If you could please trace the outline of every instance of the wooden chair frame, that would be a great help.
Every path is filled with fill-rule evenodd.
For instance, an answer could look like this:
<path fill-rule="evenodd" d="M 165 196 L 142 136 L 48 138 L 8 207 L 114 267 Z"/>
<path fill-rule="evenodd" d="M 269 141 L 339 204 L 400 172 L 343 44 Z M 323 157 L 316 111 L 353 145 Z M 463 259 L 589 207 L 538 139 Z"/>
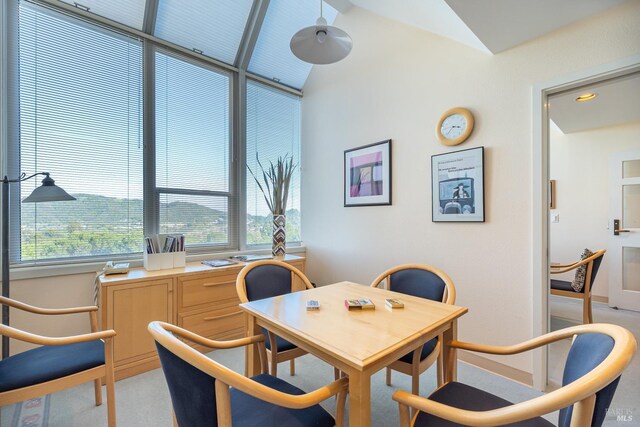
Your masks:
<path fill-rule="evenodd" d="M 386 385 L 391 386 L 391 369 L 412 376 L 412 393 L 418 395 L 419 393 L 419 376 L 435 362 L 437 361 L 437 384 L 441 387 L 443 380 L 443 364 L 441 348 L 441 337 L 439 337 L 438 342 L 432 353 L 428 357 L 421 361 L 420 359 L 422 348 L 421 346 L 413 352 L 412 364 L 407 363 L 399 360 L 386 367 Z M 371 284 L 372 287 L 378 287 L 385 280 L 385 290 L 390 288 L 391 275 L 397 272 L 409 269 L 416 269 L 430 272 L 438 276 L 445 284 L 445 288 L 442 302 L 451 305 L 455 303 L 456 294 L 455 287 L 452 280 L 444 271 L 432 266 L 421 264 L 404 264 L 388 269 L 378 276 Z"/>
<path fill-rule="evenodd" d="M 333 396 L 337 396 L 336 411 L 336 427 L 343 427 L 344 412 L 348 387 L 348 378 L 342 378 L 328 385 L 301 395 L 293 395 L 281 392 L 261 384 L 226 367 L 210 359 L 175 336 L 177 336 L 202 346 L 214 349 L 228 349 L 250 345 L 256 345 L 260 357 L 262 373 L 268 373 L 268 368 L 264 335 L 259 335 L 228 341 L 217 341 L 208 339 L 174 325 L 163 322 L 156 321 L 149 323 L 148 330 L 158 343 L 183 360 L 214 378 L 215 383 L 218 426 L 223 427 L 231 427 L 232 423 L 229 387 L 233 387 L 247 394 L 275 405 L 295 409 L 303 409 L 317 404 Z"/>
<path fill-rule="evenodd" d="M 100 406 L 102 402 L 102 394 L 101 385 L 103 380 L 106 385 L 107 393 L 107 407 L 108 425 L 112 427 L 116 426 L 113 352 L 113 344 L 112 339 L 117 333 L 113 330 L 98 331 L 97 306 L 92 306 L 57 309 L 46 309 L 33 306 L 5 297 L 0 297 L 0 304 L 32 313 L 43 315 L 55 315 L 72 314 L 88 312 L 90 317 L 91 333 L 64 337 L 47 337 L 26 332 L 0 323 L 0 334 L 10 338 L 38 345 L 64 345 L 97 340 L 103 340 L 105 352 L 105 364 L 67 376 L 42 383 L 9 391 L 0 392 L 0 406 L 12 404 L 73 387 L 94 380 L 94 389 L 96 406 Z"/>
<path fill-rule="evenodd" d="M 552 392 L 530 400 L 490 411 L 473 411 L 456 408 L 402 391 L 395 392 L 392 398 L 399 403 L 401 427 L 410 427 L 416 422 L 417 413 L 410 421 L 409 408 L 414 408 L 455 423 L 472 426 L 492 426 L 509 424 L 541 416 L 574 404 L 571 427 L 589 426 L 593 415 L 596 393 L 618 377 L 631 361 L 638 345 L 632 333 L 620 326 L 608 324 L 589 324 L 576 326 L 549 333 L 522 343 L 510 346 L 493 346 L 454 341 L 450 345 L 454 348 L 494 355 L 510 355 L 524 352 L 561 340 L 585 333 L 601 333 L 612 337 L 615 343 L 609 355 L 595 368 L 577 380 Z M 457 361 L 450 360 L 447 365 L 451 365 Z"/>
<path fill-rule="evenodd" d="M 292 287 L 291 292 L 307 289 L 312 289 L 313 286 L 305 274 L 295 267 L 285 262 L 274 260 L 261 260 L 247 264 L 239 273 L 236 280 L 236 290 L 241 303 L 249 302 L 246 290 L 245 281 L 246 275 L 255 268 L 266 265 L 272 265 L 282 267 L 288 269 L 292 275 L 291 281 Z M 267 332 L 271 350 L 267 350 L 267 354 L 269 361 L 271 375 L 277 376 L 277 364 L 283 362 L 290 361 L 290 375 L 295 376 L 295 358 L 305 355 L 307 352 L 297 347 L 286 351 L 278 352 L 277 346 L 276 335 L 270 331 Z M 296 277 L 304 284 L 304 289 L 295 289 Z"/>
<path fill-rule="evenodd" d="M 579 292 L 560 290 L 550 288 L 550 293 L 553 295 L 579 299 L 583 300 L 583 323 L 588 324 L 593 322 L 592 307 L 592 300 L 591 285 L 593 264 L 596 259 L 604 255 L 604 253 L 607 251 L 603 249 L 598 251 L 591 256 L 583 260 L 568 264 L 550 264 L 550 275 L 559 274 L 574 270 L 581 266 L 586 265 L 585 284 L 584 282 L 583 292 Z"/>

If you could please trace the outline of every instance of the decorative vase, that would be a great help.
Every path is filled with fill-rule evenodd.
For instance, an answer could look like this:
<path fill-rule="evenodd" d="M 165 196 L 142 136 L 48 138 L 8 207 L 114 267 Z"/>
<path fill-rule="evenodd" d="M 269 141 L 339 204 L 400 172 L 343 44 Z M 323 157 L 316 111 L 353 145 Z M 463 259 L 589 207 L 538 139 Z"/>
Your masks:
<path fill-rule="evenodd" d="M 273 215 L 273 233 L 272 250 L 272 254 L 274 258 L 284 258 L 286 251 L 286 233 L 285 229 L 286 221 L 286 216 L 282 214 L 280 215 Z"/>

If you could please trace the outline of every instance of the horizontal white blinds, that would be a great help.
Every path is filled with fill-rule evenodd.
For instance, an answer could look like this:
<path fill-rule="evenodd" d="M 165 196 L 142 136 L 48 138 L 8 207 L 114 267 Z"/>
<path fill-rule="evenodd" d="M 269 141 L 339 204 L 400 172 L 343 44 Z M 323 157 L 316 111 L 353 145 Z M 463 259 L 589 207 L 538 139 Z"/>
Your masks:
<path fill-rule="evenodd" d="M 288 242 L 297 242 L 301 241 L 300 215 L 300 98 L 278 91 L 256 82 L 247 81 L 247 133 L 246 154 L 247 164 L 260 180 L 262 176 L 258 163 L 258 159 L 266 169 L 271 161 L 275 163 L 279 156 L 291 155 L 298 166 L 292 176 L 287 207 L 286 237 Z M 251 245 L 272 243 L 272 217 L 262 194 L 251 174 L 247 170 L 246 192 L 247 214 L 247 244 Z"/>
<path fill-rule="evenodd" d="M 63 16 L 26 2 L 19 2 L 18 70 L 18 89 L 19 115 L 13 125 L 19 129 L 19 149 L 9 151 L 20 157 L 8 160 L 11 165 L 19 165 L 18 173 L 50 172 L 57 184 L 76 197 L 78 201 L 21 204 L 12 198 L 12 214 L 20 218 L 20 228 L 12 227 L 12 262 L 32 262 L 49 259 L 140 252 L 142 247 L 142 154 L 142 47 L 140 41 Z M 33 179 L 20 184 L 12 184 L 12 191 L 20 191 L 20 199 L 26 198 L 41 180 Z"/>
<path fill-rule="evenodd" d="M 227 63 L 233 65 L 238 51 L 252 5 L 252 0 L 159 0 L 158 9 L 154 35 L 160 38 Z"/>
<path fill-rule="evenodd" d="M 161 52 L 155 52 L 156 185 L 160 197 L 160 233 L 184 233 L 187 245 L 200 244 L 231 246 L 231 235 L 237 235 L 237 221 L 230 223 L 231 138 L 230 95 L 232 78 L 229 74 Z"/>

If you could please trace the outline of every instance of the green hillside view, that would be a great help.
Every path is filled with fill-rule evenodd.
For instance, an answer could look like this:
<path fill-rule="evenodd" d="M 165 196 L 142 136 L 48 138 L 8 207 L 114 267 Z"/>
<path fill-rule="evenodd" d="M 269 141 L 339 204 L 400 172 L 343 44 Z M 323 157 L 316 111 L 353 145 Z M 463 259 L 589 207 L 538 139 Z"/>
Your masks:
<path fill-rule="evenodd" d="M 21 228 L 22 232 L 21 247 L 21 260 L 133 253 L 143 251 L 143 233 L 142 200 L 136 199 L 130 200 L 86 194 L 74 194 L 76 201 L 38 204 L 21 204 L 22 213 Z M 185 235 L 187 245 L 200 244 L 217 244 L 226 245 L 228 241 L 228 231 L 227 216 L 225 212 L 194 203 L 182 202 L 160 203 L 161 233 L 181 233 Z M 264 217 L 247 215 L 247 244 L 271 243 L 272 219 L 270 215 Z M 298 210 L 288 210 L 287 215 L 287 241 L 300 241 L 300 214 Z"/>

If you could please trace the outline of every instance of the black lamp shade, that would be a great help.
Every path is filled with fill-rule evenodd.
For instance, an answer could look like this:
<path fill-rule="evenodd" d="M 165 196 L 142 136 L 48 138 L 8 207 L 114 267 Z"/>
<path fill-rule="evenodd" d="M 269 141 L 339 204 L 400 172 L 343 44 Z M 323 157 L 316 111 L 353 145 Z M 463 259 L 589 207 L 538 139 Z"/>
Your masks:
<path fill-rule="evenodd" d="M 55 185 L 55 181 L 47 175 L 42 181 L 42 185 L 38 187 L 27 197 L 21 202 L 26 203 L 43 202 L 56 201 L 65 201 L 76 200 L 76 198 L 70 195 L 63 189 Z"/>

